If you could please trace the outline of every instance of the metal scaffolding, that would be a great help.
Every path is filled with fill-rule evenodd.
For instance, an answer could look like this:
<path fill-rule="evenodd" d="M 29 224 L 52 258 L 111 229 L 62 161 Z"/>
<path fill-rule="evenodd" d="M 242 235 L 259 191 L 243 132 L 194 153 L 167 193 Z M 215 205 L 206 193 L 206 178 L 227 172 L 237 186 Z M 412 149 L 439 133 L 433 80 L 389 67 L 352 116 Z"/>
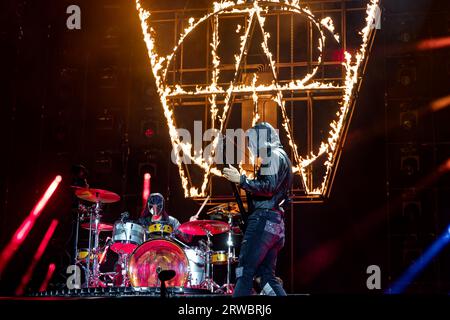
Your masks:
<path fill-rule="evenodd" d="M 336 113 L 343 96 L 346 72 L 343 62 L 344 51 L 355 52 L 359 47 L 361 39 L 359 33 L 364 25 L 367 1 L 330 0 L 302 1 L 319 20 L 331 16 L 340 39 L 339 43 L 331 40 L 332 46 L 324 49 L 322 61 L 317 62 L 318 51 L 317 38 L 318 32 L 313 23 L 300 15 L 288 11 L 279 3 L 264 3 L 272 9 L 264 15 L 265 25 L 270 31 L 270 48 L 273 55 L 279 85 L 288 84 L 303 74 L 310 73 L 315 67 L 319 68 L 313 80 L 322 83 L 334 83 L 333 88 L 315 88 L 299 90 L 283 89 L 283 99 L 286 103 L 291 127 L 295 138 L 302 142 L 297 144 L 302 155 L 308 155 L 320 148 L 321 141 L 327 138 L 330 120 Z M 221 15 L 213 15 L 201 29 L 195 31 L 195 36 L 186 39 L 179 45 L 169 69 L 166 79 L 168 87 L 178 87 L 185 93 L 210 84 L 213 70 L 211 51 L 211 42 L 214 34 L 220 34 L 226 44 L 239 39 L 238 30 L 248 28 L 248 20 L 245 14 L 229 13 Z M 318 194 L 307 193 L 306 189 L 313 190 L 323 182 L 323 164 L 327 159 L 320 159 L 306 168 L 307 184 L 298 175 L 293 190 L 293 202 L 321 202 L 329 196 L 344 145 L 356 98 L 368 58 L 361 65 L 362 71 L 350 105 L 348 121 L 344 125 L 343 134 L 339 139 L 333 166 L 322 193 Z M 158 36 L 157 49 L 161 56 L 169 55 L 178 44 L 180 33 L 189 25 L 189 18 L 197 19 L 212 11 L 205 9 L 152 10 L 150 25 Z M 208 110 L 210 106 L 209 93 L 203 94 L 177 94 L 169 98 L 171 105 L 177 113 L 184 108 L 194 108 L 203 124 L 204 131 L 212 125 Z M 231 57 L 221 56 L 221 63 L 218 69 L 221 75 L 217 84 L 223 88 L 231 81 L 230 74 L 236 69 L 232 48 L 224 47 L 220 53 Z M 249 48 L 249 54 L 245 59 L 239 81 L 244 84 L 246 80 L 245 74 L 257 73 L 264 68 L 264 61 Z M 210 181 L 209 185 L 210 205 L 232 200 L 232 195 L 217 190 L 216 184 Z M 233 95 L 231 107 L 232 112 L 239 112 L 241 104 L 248 99 L 252 92 L 240 92 Z M 373 31 L 369 40 L 367 56 L 370 52 L 375 33 Z M 192 178 L 190 173 L 193 169 L 185 165 L 190 183 Z M 223 102 L 223 96 L 218 95 L 217 102 L 219 107 Z M 227 127 L 234 126 L 227 121 Z M 276 94 L 269 91 L 267 95 Z M 279 107 L 275 112 L 280 113 Z"/>

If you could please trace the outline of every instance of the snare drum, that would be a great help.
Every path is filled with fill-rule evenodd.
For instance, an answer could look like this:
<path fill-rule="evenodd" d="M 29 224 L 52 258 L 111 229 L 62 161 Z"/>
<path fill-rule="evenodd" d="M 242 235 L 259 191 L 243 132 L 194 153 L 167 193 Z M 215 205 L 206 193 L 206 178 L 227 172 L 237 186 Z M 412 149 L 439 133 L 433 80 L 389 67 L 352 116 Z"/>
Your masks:
<path fill-rule="evenodd" d="M 161 237 L 165 237 L 170 236 L 173 232 L 173 227 L 169 224 L 165 222 L 155 222 L 151 224 L 150 224 L 148 228 L 148 232 L 150 237 L 161 236 Z"/>
<path fill-rule="evenodd" d="M 113 231 L 112 240 L 111 250 L 117 253 L 124 254 L 131 254 L 135 250 L 138 245 L 142 244 L 145 240 L 145 229 L 142 225 L 132 222 L 125 222 L 119 221 L 115 223 Z"/>

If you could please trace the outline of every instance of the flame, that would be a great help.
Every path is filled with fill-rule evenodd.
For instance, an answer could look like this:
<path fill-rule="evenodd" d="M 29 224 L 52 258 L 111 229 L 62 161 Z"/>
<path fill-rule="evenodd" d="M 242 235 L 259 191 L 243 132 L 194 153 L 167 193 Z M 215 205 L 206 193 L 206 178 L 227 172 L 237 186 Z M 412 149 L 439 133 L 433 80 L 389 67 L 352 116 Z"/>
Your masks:
<path fill-rule="evenodd" d="M 319 53 L 317 65 L 321 64 L 323 49 L 327 43 L 323 27 L 333 34 L 335 40 L 339 43 L 339 35 L 335 33 L 334 23 L 330 17 L 325 17 L 319 21 L 309 9 L 300 4 L 300 0 L 276 0 L 254 1 L 252 6 L 236 6 L 245 4 L 244 0 L 230 1 L 218 1 L 213 4 L 213 11 L 198 19 L 190 18 L 187 26 L 180 35 L 172 53 L 165 57 L 160 57 L 155 50 L 154 30 L 146 23 L 151 16 L 150 12 L 142 8 L 140 0 L 136 0 L 136 6 L 141 22 L 141 26 L 158 92 L 167 122 L 171 142 L 175 151 L 175 158 L 179 171 L 184 192 L 186 197 L 204 196 L 211 174 L 221 176 L 221 171 L 215 168 L 212 160 L 219 141 L 216 136 L 212 143 L 211 154 L 205 160 L 200 153 L 192 152 L 192 144 L 181 141 L 176 128 L 173 111 L 168 101 L 176 97 L 189 96 L 208 96 L 211 118 L 212 128 L 218 127 L 219 132 L 223 132 L 233 94 L 251 94 L 254 103 L 253 124 L 259 120 L 258 101 L 258 93 L 273 93 L 273 99 L 280 107 L 283 119 L 283 125 L 293 152 L 295 163 L 293 172 L 302 176 L 307 194 L 320 196 L 326 192 L 328 177 L 334 166 L 340 138 L 348 118 L 350 107 L 353 101 L 352 96 L 358 80 L 361 65 L 365 59 L 373 24 L 377 12 L 379 0 L 370 0 L 367 6 L 366 25 L 361 32 L 362 42 L 360 50 L 353 56 L 346 51 L 343 65 L 346 71 L 344 86 L 334 84 L 311 81 L 318 71 L 318 66 L 301 79 L 296 79 L 284 85 L 278 83 L 276 65 L 268 46 L 270 35 L 264 28 L 265 19 L 262 15 L 269 11 L 268 3 L 279 3 L 281 10 L 304 15 L 315 25 L 320 34 L 317 47 Z M 299 91 L 312 89 L 321 90 L 342 90 L 343 96 L 339 110 L 336 114 L 337 118 L 330 123 L 329 137 L 322 142 L 317 153 L 311 153 L 304 158 L 299 155 L 297 146 L 294 140 L 283 96 L 284 91 Z M 168 70 L 176 52 L 187 36 L 201 24 L 209 19 L 213 19 L 214 27 L 211 46 L 212 65 L 211 84 L 205 87 L 196 87 L 195 90 L 187 91 L 178 84 L 171 86 L 165 84 Z M 239 54 L 235 55 L 235 64 L 234 79 L 227 88 L 220 87 L 218 83 L 221 61 L 217 52 L 220 41 L 218 32 L 219 28 L 219 14 L 247 14 L 247 26 L 242 33 L 243 26 L 238 25 L 236 32 L 241 33 Z M 264 84 L 256 86 L 256 75 L 250 85 L 236 84 L 242 61 L 246 54 L 249 34 L 254 24 L 258 24 L 263 34 L 261 46 L 269 62 L 273 78 L 271 85 Z M 325 162 L 326 172 L 320 187 L 310 190 L 308 184 L 307 167 L 325 153 L 327 157 Z M 200 189 L 191 186 L 184 169 L 181 154 L 186 157 L 205 172 Z M 224 95 L 224 106 L 221 116 L 217 105 L 217 95 Z"/>

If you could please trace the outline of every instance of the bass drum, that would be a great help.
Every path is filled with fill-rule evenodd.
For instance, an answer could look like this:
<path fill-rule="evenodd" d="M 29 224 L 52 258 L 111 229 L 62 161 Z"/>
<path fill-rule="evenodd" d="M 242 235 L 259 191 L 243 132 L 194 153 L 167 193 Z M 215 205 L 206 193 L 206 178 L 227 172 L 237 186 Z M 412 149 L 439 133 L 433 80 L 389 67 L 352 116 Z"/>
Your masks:
<path fill-rule="evenodd" d="M 174 270 L 176 273 L 175 277 L 170 280 L 166 281 L 167 287 L 182 287 L 186 286 L 189 276 L 189 261 L 183 249 L 178 245 L 170 240 L 162 239 L 155 239 L 146 242 L 136 248 L 130 257 L 128 271 L 129 281 L 133 287 L 159 287 L 160 283 L 158 276 L 157 270 Z"/>

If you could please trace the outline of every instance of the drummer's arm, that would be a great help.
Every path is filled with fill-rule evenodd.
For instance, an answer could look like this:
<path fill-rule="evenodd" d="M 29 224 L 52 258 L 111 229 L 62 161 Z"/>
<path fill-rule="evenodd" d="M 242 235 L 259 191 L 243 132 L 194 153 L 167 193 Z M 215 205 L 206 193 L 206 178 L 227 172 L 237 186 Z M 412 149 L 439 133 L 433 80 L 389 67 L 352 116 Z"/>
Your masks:
<path fill-rule="evenodd" d="M 173 217 L 172 218 L 173 227 L 174 231 L 177 231 L 180 225 L 181 225 L 178 219 L 177 219 Z"/>
<path fill-rule="evenodd" d="M 171 219 L 173 223 L 173 227 L 174 231 L 173 235 L 175 236 L 184 242 L 188 243 L 192 241 L 193 240 L 193 236 L 192 236 L 180 231 L 179 228 L 179 227 L 181 224 L 176 218 L 172 217 L 174 219 Z"/>

